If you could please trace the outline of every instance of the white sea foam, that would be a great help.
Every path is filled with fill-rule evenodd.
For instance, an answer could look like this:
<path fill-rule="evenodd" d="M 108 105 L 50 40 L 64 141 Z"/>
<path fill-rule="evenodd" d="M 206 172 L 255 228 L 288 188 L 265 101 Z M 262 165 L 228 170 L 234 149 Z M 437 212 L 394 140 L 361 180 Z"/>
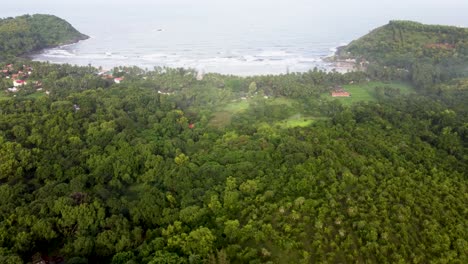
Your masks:
<path fill-rule="evenodd" d="M 263 51 L 255 56 L 264 57 L 286 57 L 294 55 L 285 51 L 281 50 L 267 50 Z"/>
<path fill-rule="evenodd" d="M 147 55 L 141 56 L 141 59 L 151 61 L 156 60 L 160 61 L 159 60 L 170 58 L 171 59 L 179 58 L 181 56 L 176 54 L 157 53 L 152 53 Z"/>
<path fill-rule="evenodd" d="M 64 49 L 49 49 L 51 50 L 46 50 L 44 53 L 45 56 L 49 57 L 64 58 L 76 56 L 76 55 L 69 51 Z"/>
<path fill-rule="evenodd" d="M 307 71 L 316 67 L 323 69 L 326 65 L 320 58 L 327 54 L 327 48 L 324 48 L 320 51 L 315 51 L 305 52 L 304 49 L 294 49 L 248 48 L 236 50 L 229 49 L 218 51 L 211 51 L 202 49 L 198 46 L 191 49 L 182 48 L 169 53 L 165 48 L 162 52 L 145 53 L 146 50 L 137 51 L 129 49 L 119 50 L 102 49 L 94 53 L 80 53 L 79 48 L 70 50 L 57 48 L 48 50 L 38 56 L 37 59 L 42 60 L 49 60 L 53 62 L 63 62 L 82 65 L 91 64 L 95 66 L 102 66 L 108 68 L 121 65 L 134 65 L 150 69 L 156 66 L 162 66 L 192 68 L 206 72 L 215 72 L 227 74 L 247 75 L 258 74 L 280 74 L 288 72 Z"/>

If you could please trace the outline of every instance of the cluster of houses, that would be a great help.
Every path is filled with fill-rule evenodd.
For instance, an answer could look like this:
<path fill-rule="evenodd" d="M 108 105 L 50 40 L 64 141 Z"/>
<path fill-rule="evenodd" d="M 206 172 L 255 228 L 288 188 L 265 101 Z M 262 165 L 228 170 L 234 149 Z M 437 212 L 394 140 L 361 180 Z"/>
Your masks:
<path fill-rule="evenodd" d="M 113 71 L 111 70 L 103 70 L 99 72 L 98 75 L 101 76 L 102 79 L 108 80 L 112 80 L 115 82 L 113 83 L 120 84 L 124 79 L 124 77 L 114 77 L 113 75 Z"/>
<path fill-rule="evenodd" d="M 7 64 L 0 68 L 0 79 L 7 79 L 11 81 L 12 87 L 6 89 L 6 92 L 15 93 L 20 91 L 21 87 L 27 85 L 31 82 L 36 91 L 42 91 L 43 89 L 41 81 L 33 81 L 29 78 L 33 73 L 33 67 L 26 65 L 17 66 L 12 64 Z M 104 70 L 96 74 L 102 78 L 102 79 L 111 80 L 115 83 L 118 84 L 124 81 L 124 77 L 113 77 L 113 71 Z M 44 92 L 48 95 L 50 94 L 49 90 Z"/>
<path fill-rule="evenodd" d="M 12 64 L 8 64 L 3 67 L 0 73 L 0 78 L 8 79 L 12 81 L 13 87 L 7 89 L 8 92 L 12 92 L 14 93 L 19 91 L 20 87 L 28 84 L 27 79 L 32 75 L 33 71 L 32 67 L 27 65 L 23 65 L 17 68 Z M 37 91 L 41 91 L 43 90 L 41 81 L 35 81 L 33 84 Z M 48 94 L 50 93 L 47 91 L 45 92 Z"/>

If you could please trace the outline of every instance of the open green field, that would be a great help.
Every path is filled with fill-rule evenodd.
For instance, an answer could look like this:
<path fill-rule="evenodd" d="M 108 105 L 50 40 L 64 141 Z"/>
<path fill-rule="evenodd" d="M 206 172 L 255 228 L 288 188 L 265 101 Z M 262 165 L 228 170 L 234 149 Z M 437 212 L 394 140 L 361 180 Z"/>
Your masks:
<path fill-rule="evenodd" d="M 221 111 L 225 111 L 231 113 L 236 113 L 241 112 L 249 108 L 249 101 L 251 100 L 237 100 L 235 101 L 230 103 L 225 106 L 221 109 Z"/>
<path fill-rule="evenodd" d="M 294 115 L 287 119 L 276 122 L 275 125 L 280 127 L 283 128 L 301 127 L 305 127 L 308 126 L 316 121 L 316 118 L 307 116 L 303 116 L 303 115 L 299 113 Z"/>
<path fill-rule="evenodd" d="M 37 92 L 24 96 L 23 97 L 17 94 L 17 95 L 19 98 L 34 99 L 35 99 L 46 96 L 45 95 L 45 93 L 41 92 Z M 3 100 L 7 100 L 13 98 L 13 95 L 11 95 L 6 92 L 0 92 L 0 101 Z"/>
<path fill-rule="evenodd" d="M 44 92 L 37 92 L 30 94 L 24 97 L 30 99 L 35 99 L 43 97 L 46 95 Z"/>
<path fill-rule="evenodd" d="M 254 99 L 248 98 L 250 99 L 246 99 L 242 100 L 243 99 L 236 100 L 226 105 L 219 110 L 221 111 L 225 111 L 231 113 L 239 113 L 248 109 L 252 100 L 257 100 L 259 99 Z M 259 100 L 264 100 L 271 104 L 277 105 L 281 105 L 292 106 L 295 101 L 294 100 L 282 97 L 277 98 L 261 99 Z"/>
<path fill-rule="evenodd" d="M 395 82 L 386 83 L 382 82 L 366 82 L 368 83 L 356 84 L 344 85 L 343 88 L 347 91 L 351 93 L 351 97 L 333 97 L 328 93 L 322 95 L 322 98 L 326 99 L 330 99 L 334 100 L 335 99 L 341 102 L 346 105 L 351 105 L 351 104 L 363 101 L 376 101 L 377 99 L 375 89 L 377 87 L 391 87 L 389 88 L 399 89 L 401 94 L 409 94 L 414 92 L 414 88 L 410 85 L 405 83 Z"/>
<path fill-rule="evenodd" d="M 214 127 L 221 128 L 222 128 L 230 124 L 233 115 L 240 113 L 248 109 L 249 107 L 249 100 L 236 100 L 232 102 L 219 109 L 219 111 L 215 112 L 212 116 L 210 120 L 209 125 Z"/>
<path fill-rule="evenodd" d="M 251 107 L 251 103 L 255 100 L 265 100 L 268 104 L 280 107 L 295 108 L 296 100 L 281 97 L 280 98 L 258 99 L 237 100 L 230 103 L 222 107 L 216 112 L 212 116 L 208 125 L 219 128 L 222 128 L 230 124 L 232 117 L 238 114 L 241 114 L 247 110 Z M 300 127 L 304 127 L 309 125 L 313 123 L 317 118 L 315 117 L 305 116 L 298 111 L 297 113 L 285 119 L 281 119 L 273 123 L 277 127 L 283 128 Z"/>

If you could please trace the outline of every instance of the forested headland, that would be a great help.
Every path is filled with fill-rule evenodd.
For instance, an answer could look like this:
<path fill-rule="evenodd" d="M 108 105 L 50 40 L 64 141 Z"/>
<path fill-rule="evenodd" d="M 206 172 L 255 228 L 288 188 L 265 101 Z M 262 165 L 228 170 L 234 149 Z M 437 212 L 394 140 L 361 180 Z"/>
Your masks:
<path fill-rule="evenodd" d="M 12 17 L 0 19 L 0 60 L 11 58 L 47 48 L 73 43 L 82 40 L 89 38 L 78 31 L 70 24 L 66 21 L 53 15 L 33 14 L 35 15 L 26 15 L 13 18 Z"/>
<path fill-rule="evenodd" d="M 468 77 L 468 69 L 467 65 L 468 57 L 468 28 L 439 25 L 427 25 L 411 21 L 400 21 L 396 20 L 374 30 L 362 37 L 339 49 L 336 57 L 341 59 L 352 58 L 365 65 L 369 74 L 373 74 L 377 78 L 393 78 L 400 74 L 400 78 L 407 76 L 416 85 L 428 88 L 434 87 L 433 83 L 442 83 L 455 78 Z"/>
<path fill-rule="evenodd" d="M 468 161 L 468 79 L 458 67 L 466 67 L 466 29 L 444 31 L 446 40 L 430 40 L 435 53 L 420 54 L 419 49 L 404 50 L 415 61 L 408 65 L 393 64 L 379 50 L 384 40 L 374 43 L 365 39 L 379 39 L 383 33 L 379 29 L 343 49 L 358 60 L 362 57 L 370 63 L 364 70 L 344 74 L 313 69 L 306 73 L 244 77 L 208 73 L 201 78 L 191 69 L 119 67 L 110 70 L 36 62 L 11 57 L 0 63 L 0 241 L 0 263 L 29 263 L 42 260 L 70 263 L 445 263 L 467 263 L 468 241 L 467 181 Z M 433 68 L 445 61 L 434 56 L 447 50 L 457 67 L 442 78 L 433 78 Z M 350 97 L 331 97 L 335 90 L 350 92 Z M 416 24 L 424 34 L 430 26 Z M 403 46 L 410 46 L 413 40 L 409 37 Z"/>

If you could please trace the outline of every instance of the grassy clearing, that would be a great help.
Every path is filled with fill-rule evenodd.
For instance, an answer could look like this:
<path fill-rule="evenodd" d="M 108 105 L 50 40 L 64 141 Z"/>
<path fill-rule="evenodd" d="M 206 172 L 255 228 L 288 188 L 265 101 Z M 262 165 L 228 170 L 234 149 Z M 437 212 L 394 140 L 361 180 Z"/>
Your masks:
<path fill-rule="evenodd" d="M 32 99 L 37 99 L 45 96 L 46 94 L 42 92 L 37 92 L 30 94 L 26 96 L 25 97 L 25 98 Z"/>
<path fill-rule="evenodd" d="M 249 100 L 237 100 L 233 102 L 228 104 L 224 107 L 223 107 L 221 111 L 223 111 L 231 113 L 238 113 L 244 111 L 249 108 Z"/>
<path fill-rule="evenodd" d="M 225 111 L 222 111 L 214 113 L 208 124 L 210 126 L 218 128 L 222 128 L 230 124 L 231 122 L 232 116 L 233 114 L 229 112 Z"/>
<path fill-rule="evenodd" d="M 284 105 L 292 107 L 294 104 L 295 100 L 283 97 L 279 97 L 277 98 L 265 99 L 272 104 L 277 105 Z"/>
<path fill-rule="evenodd" d="M 0 92 L 0 101 L 4 100 L 8 100 L 12 98 L 15 95 L 19 98 L 30 99 L 37 99 L 45 96 L 46 94 L 42 92 L 37 92 L 27 95 L 14 94 L 13 95 L 9 94 L 6 92 Z"/>
<path fill-rule="evenodd" d="M 313 118 L 309 117 L 302 117 L 297 119 L 293 118 L 294 119 L 291 118 L 284 120 L 279 121 L 275 123 L 275 126 L 278 126 L 282 128 L 302 127 L 305 127 L 310 125 L 316 121 Z"/>
<path fill-rule="evenodd" d="M 233 115 L 236 114 L 240 113 L 248 109 L 249 108 L 249 104 L 248 100 L 236 100 L 226 105 L 216 112 L 214 112 L 209 122 L 209 126 L 212 126 L 218 128 L 222 128 L 230 124 Z"/>
<path fill-rule="evenodd" d="M 273 98 L 265 99 L 261 98 L 242 100 L 237 100 L 230 103 L 219 108 L 219 110 L 213 114 L 208 125 L 219 128 L 223 128 L 230 124 L 233 116 L 241 114 L 251 107 L 255 107 L 255 103 L 263 100 L 270 106 L 274 106 L 275 110 L 282 111 L 287 111 L 287 109 L 295 114 L 285 119 L 279 118 L 272 124 L 279 128 L 304 127 L 308 126 L 320 118 L 305 116 L 297 109 L 296 101 L 288 98 L 281 97 L 279 98 Z"/>
<path fill-rule="evenodd" d="M 230 124 L 231 120 L 234 115 L 239 114 L 245 111 L 250 107 L 250 103 L 254 100 L 258 100 L 259 99 L 238 99 L 222 107 L 220 107 L 219 111 L 215 112 L 210 120 L 209 125 L 218 128 L 222 128 Z M 287 98 L 277 98 L 263 99 L 263 98 L 259 100 L 266 100 L 269 103 L 277 105 L 283 105 L 292 106 L 295 101 Z"/>
<path fill-rule="evenodd" d="M 399 89 L 401 94 L 408 94 L 414 92 L 414 88 L 410 85 L 405 83 L 393 82 L 389 83 L 379 82 L 366 82 L 368 83 L 358 84 L 344 85 L 343 88 L 347 91 L 351 93 L 351 97 L 337 97 L 335 98 L 331 97 L 329 93 L 323 94 L 321 98 L 334 100 L 335 99 L 346 105 L 350 105 L 357 102 L 366 101 L 377 101 L 375 90 L 376 87 L 388 87 L 396 89 Z"/>
<path fill-rule="evenodd" d="M 327 118 L 323 117 L 307 116 L 303 116 L 303 115 L 299 113 L 292 116 L 287 119 L 279 121 L 275 123 L 275 126 L 279 126 L 281 128 L 305 127 L 309 126 L 310 125 L 319 120 L 323 120 Z"/>

